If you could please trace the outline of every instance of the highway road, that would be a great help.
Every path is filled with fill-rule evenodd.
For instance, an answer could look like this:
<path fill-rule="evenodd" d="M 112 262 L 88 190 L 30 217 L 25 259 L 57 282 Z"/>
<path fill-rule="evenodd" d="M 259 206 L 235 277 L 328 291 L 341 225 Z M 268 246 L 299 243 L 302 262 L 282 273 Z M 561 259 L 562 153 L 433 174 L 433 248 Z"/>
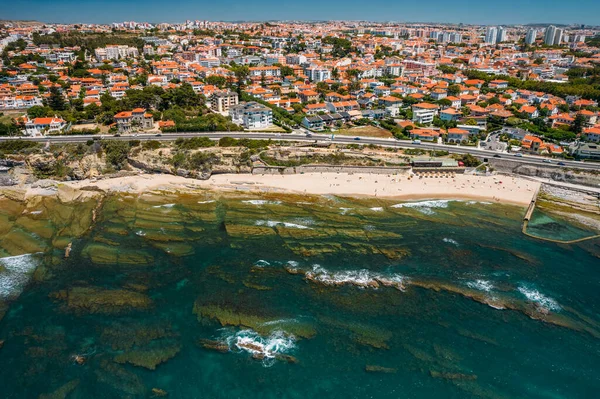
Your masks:
<path fill-rule="evenodd" d="M 278 134 L 270 132 L 257 132 L 213 132 L 191 133 L 165 133 L 161 135 L 151 134 L 125 135 L 118 137 L 108 135 L 102 136 L 104 140 L 120 140 L 124 141 L 137 140 L 145 141 L 152 140 L 164 141 L 175 140 L 179 138 L 206 137 L 215 140 L 225 137 L 256 139 L 268 139 L 285 141 L 308 142 L 327 142 L 343 144 L 372 144 L 385 147 L 410 148 L 419 148 L 425 150 L 444 150 L 456 154 L 469 154 L 482 158 L 500 157 L 515 162 L 534 165 L 542 165 L 548 167 L 565 167 L 594 170 L 600 170 L 600 163 L 586 163 L 579 161 L 562 160 L 563 166 L 557 165 L 557 161 L 547 162 L 547 158 L 537 156 L 525 155 L 518 157 L 511 154 L 475 148 L 429 143 L 415 143 L 408 141 L 393 139 L 365 137 L 339 136 L 328 134 L 312 134 L 308 137 L 304 132 L 299 132 Z M 23 137 L 19 139 L 44 143 L 75 143 L 86 142 L 100 136 L 82 135 L 67 135 L 63 136 Z M 0 141 L 15 140 L 15 137 L 1 137 Z"/>

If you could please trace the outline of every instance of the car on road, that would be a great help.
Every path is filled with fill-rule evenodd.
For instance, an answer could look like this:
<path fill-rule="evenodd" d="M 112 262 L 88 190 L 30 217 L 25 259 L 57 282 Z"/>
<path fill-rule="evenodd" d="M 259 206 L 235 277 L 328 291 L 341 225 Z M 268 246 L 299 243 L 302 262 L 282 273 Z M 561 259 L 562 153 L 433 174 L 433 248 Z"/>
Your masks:
<path fill-rule="evenodd" d="M 558 162 L 557 166 L 558 165 L 561 166 L 565 166 L 565 163 L 563 162 Z"/>
<path fill-rule="evenodd" d="M 550 159 L 545 159 L 541 162 L 548 163 L 552 163 L 554 162 Z"/>
<path fill-rule="evenodd" d="M 412 143 L 415 144 L 421 144 L 421 140 L 413 140 Z"/>
<path fill-rule="evenodd" d="M 306 137 L 312 137 L 312 133 L 308 132 L 306 132 Z"/>
<path fill-rule="evenodd" d="M 492 157 L 496 158 L 500 158 L 502 157 L 498 154 L 496 154 Z"/>
<path fill-rule="evenodd" d="M 356 137 L 353 139 L 357 141 L 360 140 L 362 139 L 359 137 Z"/>
<path fill-rule="evenodd" d="M 163 134 L 159 133 L 154 136 L 156 137 L 161 137 L 162 135 Z"/>
<path fill-rule="evenodd" d="M 523 154 L 521 153 L 517 153 L 513 155 L 516 157 L 523 157 Z"/>
<path fill-rule="evenodd" d="M 113 137 L 120 137 L 122 136 L 118 133 L 116 134 L 114 134 Z"/>

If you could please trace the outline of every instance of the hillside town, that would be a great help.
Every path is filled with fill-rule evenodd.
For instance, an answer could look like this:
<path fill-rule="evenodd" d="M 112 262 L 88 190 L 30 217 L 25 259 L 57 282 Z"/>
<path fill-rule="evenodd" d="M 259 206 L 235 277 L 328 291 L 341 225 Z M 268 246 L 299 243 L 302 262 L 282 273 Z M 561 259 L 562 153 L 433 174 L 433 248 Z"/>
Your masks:
<path fill-rule="evenodd" d="M 491 149 L 512 154 L 530 154 L 569 159 L 600 159 L 600 122 L 600 30 L 584 26 L 494 26 L 372 23 L 362 22 L 231 23 L 188 20 L 182 24 L 114 23 L 110 25 L 74 25 L 2 23 L 0 30 L 0 135 L 33 136 L 83 134 L 115 135 L 164 134 L 175 132 L 248 131 L 283 133 L 341 132 L 357 136 L 373 134 L 402 140 Z"/>

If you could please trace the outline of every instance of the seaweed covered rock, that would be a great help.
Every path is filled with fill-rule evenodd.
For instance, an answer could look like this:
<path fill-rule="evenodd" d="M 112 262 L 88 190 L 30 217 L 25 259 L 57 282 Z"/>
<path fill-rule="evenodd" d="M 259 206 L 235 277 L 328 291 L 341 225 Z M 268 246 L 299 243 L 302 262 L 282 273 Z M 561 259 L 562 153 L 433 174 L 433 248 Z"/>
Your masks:
<path fill-rule="evenodd" d="M 150 308 L 153 304 L 152 300 L 147 296 L 138 292 L 121 289 L 106 289 L 98 287 L 75 287 L 70 289 L 58 291 L 50 294 L 51 298 L 62 301 L 66 310 L 78 313 L 91 313 L 114 314 L 124 313 L 133 310 L 145 310 Z"/>
<path fill-rule="evenodd" d="M 51 393 L 45 394 L 41 394 L 38 399 L 63 399 L 67 397 L 71 394 L 80 383 L 79 378 L 68 382 Z"/>
<path fill-rule="evenodd" d="M 137 366 L 146 368 L 150 370 L 155 370 L 158 365 L 176 356 L 179 352 L 181 348 L 179 344 L 173 343 L 164 343 L 160 341 L 155 341 L 150 346 L 138 349 L 134 349 L 118 355 L 114 359 L 115 361 L 122 364 L 127 363 Z"/>
<path fill-rule="evenodd" d="M 282 330 L 297 337 L 306 338 L 313 338 L 316 334 L 316 330 L 313 325 L 292 320 L 288 321 L 285 317 L 273 315 L 272 316 L 252 314 L 233 309 L 223 306 L 208 304 L 201 304 L 198 300 L 194 306 L 193 312 L 197 315 L 199 320 L 206 318 L 218 321 L 223 326 L 241 326 L 251 328 L 260 334 L 267 335 L 275 330 Z M 277 323 L 271 323 L 275 320 L 281 321 Z"/>

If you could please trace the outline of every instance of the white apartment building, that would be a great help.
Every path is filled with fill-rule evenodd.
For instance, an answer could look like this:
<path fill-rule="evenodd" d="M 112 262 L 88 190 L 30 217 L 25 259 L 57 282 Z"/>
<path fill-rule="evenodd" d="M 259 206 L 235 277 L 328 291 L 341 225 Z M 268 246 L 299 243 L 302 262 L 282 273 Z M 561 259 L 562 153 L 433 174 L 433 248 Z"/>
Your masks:
<path fill-rule="evenodd" d="M 267 128 L 273 125 L 273 118 L 271 109 L 256 102 L 244 102 L 230 108 L 230 113 L 233 122 L 242 126 L 247 129 L 256 129 Z"/>
<path fill-rule="evenodd" d="M 498 31 L 496 27 L 487 27 L 486 29 L 485 38 L 485 42 L 486 44 L 495 45 L 497 41 L 498 35 Z"/>
<path fill-rule="evenodd" d="M 310 67 L 306 69 L 305 68 L 305 72 L 311 81 L 315 82 L 319 82 L 331 79 L 331 71 L 326 68 L 316 67 Z"/>
<path fill-rule="evenodd" d="M 139 56 L 138 48 L 123 45 L 115 46 L 108 46 L 105 48 L 97 48 L 95 51 L 95 56 L 98 61 L 111 60 L 115 60 L 129 58 L 134 58 Z"/>
<path fill-rule="evenodd" d="M 414 122 L 423 124 L 428 125 L 432 123 L 435 115 L 437 115 L 439 107 L 437 105 L 428 103 L 420 103 L 412 106 L 413 117 L 412 120 Z"/>
<path fill-rule="evenodd" d="M 530 28 L 527 33 L 525 39 L 525 43 L 528 45 L 534 44 L 537 38 L 537 30 L 532 28 Z"/>

